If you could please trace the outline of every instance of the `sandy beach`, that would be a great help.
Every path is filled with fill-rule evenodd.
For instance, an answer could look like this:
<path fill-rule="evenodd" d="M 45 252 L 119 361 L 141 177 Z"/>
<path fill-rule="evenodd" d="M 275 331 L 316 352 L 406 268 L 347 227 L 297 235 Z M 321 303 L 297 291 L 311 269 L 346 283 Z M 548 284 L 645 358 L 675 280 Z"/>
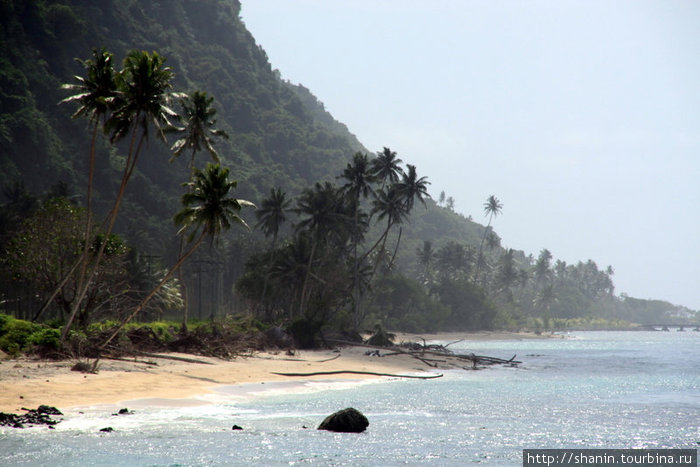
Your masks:
<path fill-rule="evenodd" d="M 291 356 L 284 352 L 253 353 L 230 360 L 180 354 L 164 354 L 170 356 L 195 359 L 206 363 L 194 363 L 154 357 L 139 357 L 130 361 L 104 359 L 99 362 L 98 370 L 96 374 L 71 371 L 75 361 L 41 361 L 24 358 L 0 361 L 0 412 L 20 413 L 22 408 L 35 408 L 43 403 L 60 409 L 101 404 L 117 404 L 127 401 L 152 398 L 177 400 L 214 392 L 216 386 L 291 380 L 376 378 L 377 376 L 352 374 L 326 375 L 292 378 L 273 373 L 299 373 L 351 371 L 412 375 L 437 371 L 406 354 L 381 357 L 366 355 L 368 348 L 354 346 L 330 350 L 296 351 Z M 526 339 L 543 337 L 528 333 L 481 332 L 477 333 L 446 333 L 425 335 L 397 334 L 395 342 L 414 342 L 431 341 Z"/>

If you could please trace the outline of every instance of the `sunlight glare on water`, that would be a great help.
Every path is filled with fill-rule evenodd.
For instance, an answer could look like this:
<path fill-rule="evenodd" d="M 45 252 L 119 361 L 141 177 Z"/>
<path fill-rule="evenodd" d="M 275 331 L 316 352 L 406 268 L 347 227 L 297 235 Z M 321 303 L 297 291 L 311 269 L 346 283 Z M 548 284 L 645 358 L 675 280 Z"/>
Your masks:
<path fill-rule="evenodd" d="M 0 465 L 463 465 L 467 464 L 521 465 L 523 448 L 696 448 L 700 440 L 700 333 L 608 332 L 580 332 L 566 338 L 522 340 L 461 342 L 450 346 L 452 350 L 506 358 L 516 355 L 524 363 L 518 368 L 495 367 L 479 371 L 446 371 L 443 378 L 431 380 L 387 380 L 350 386 L 331 384 L 272 386 L 269 392 L 252 395 L 246 388 L 222 387 L 211 405 L 168 408 L 142 406 L 130 416 L 112 417 L 104 407 L 69 416 L 54 431 L 39 427 L 22 430 L 0 429 Z M 371 420 L 367 432 L 358 435 L 323 432 L 315 429 L 327 414 L 352 405 Z M 113 426 L 113 433 L 96 432 L 105 426 Z M 234 424 L 244 427 L 243 431 L 231 431 Z"/>

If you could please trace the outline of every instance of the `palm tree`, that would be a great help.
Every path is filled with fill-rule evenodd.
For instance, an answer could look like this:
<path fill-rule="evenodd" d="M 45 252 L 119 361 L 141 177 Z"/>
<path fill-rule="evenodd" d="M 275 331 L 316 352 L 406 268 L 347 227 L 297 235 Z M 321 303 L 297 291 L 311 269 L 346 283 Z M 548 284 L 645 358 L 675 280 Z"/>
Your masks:
<path fill-rule="evenodd" d="M 95 152 L 98 130 L 109 112 L 116 93 L 115 73 L 112 62 L 112 54 L 103 49 L 93 49 L 94 60 L 84 60 L 76 59 L 85 69 L 85 77 L 75 76 L 76 84 L 63 84 L 61 88 L 76 93 L 60 101 L 60 103 L 68 103 L 77 102 L 79 106 L 77 111 L 73 113 L 72 118 L 87 116 L 93 127 L 90 149 L 86 205 L 87 211 L 84 238 L 84 248 L 74 267 L 66 274 L 47 304 L 63 286 L 72 275 L 76 267 L 81 265 L 77 279 L 77 291 L 81 290 L 86 276 L 89 259 L 88 254 L 91 243 L 92 213 L 92 197 L 95 163 Z M 44 311 L 46 307 L 42 307 L 37 317 Z"/>
<path fill-rule="evenodd" d="M 214 128 L 216 111 L 212 106 L 214 98 L 207 96 L 206 92 L 196 91 L 190 96 L 184 96 L 180 101 L 182 109 L 182 116 L 178 116 L 178 120 L 184 122 L 184 126 L 167 130 L 181 135 L 170 148 L 173 153 L 173 159 L 180 156 L 185 149 L 191 150 L 191 158 L 189 164 L 191 172 L 190 182 L 194 174 L 196 153 L 203 148 L 207 150 L 212 158 L 218 164 L 220 160 L 218 153 L 213 146 L 212 136 L 217 136 L 228 139 L 228 134 L 222 130 Z M 184 297 L 184 305 L 182 329 L 186 332 L 188 319 L 188 311 L 187 290 L 185 282 L 182 276 L 183 272 L 181 268 L 178 273 L 180 283 Z M 183 247 L 183 239 L 181 236 L 178 255 L 182 255 Z"/>
<path fill-rule="evenodd" d="M 407 211 L 411 211 L 413 207 L 415 199 L 418 199 L 425 207 L 425 198 L 431 198 L 427 191 L 427 186 L 431 183 L 427 181 L 427 177 L 417 177 L 416 166 L 409 164 L 407 164 L 408 171 L 402 175 L 401 180 L 397 185 L 399 193 L 404 199 Z"/>
<path fill-rule="evenodd" d="M 399 224 L 406 220 L 409 213 L 406 207 L 405 199 L 401 194 L 396 184 L 378 190 L 375 198 L 372 202 L 373 205 L 372 214 L 378 214 L 378 221 L 387 218 L 387 224 L 383 232 L 372 247 L 363 255 L 363 259 L 370 255 L 376 249 L 381 242 L 382 246 L 380 250 L 384 250 L 389 231 L 393 225 Z"/>
<path fill-rule="evenodd" d="M 180 228 L 178 235 L 184 235 L 189 231 L 187 238 L 189 248 L 177 261 L 159 283 L 142 301 L 103 344 L 101 348 L 106 347 L 128 322 L 136 316 L 171 278 L 184 262 L 200 246 L 204 239 L 209 238 L 211 245 L 218 240 L 222 232 L 229 230 L 233 224 L 238 224 L 248 228 L 247 224 L 238 214 L 244 205 L 254 207 L 252 202 L 230 197 L 229 193 L 237 186 L 237 181 L 229 181 L 229 169 L 208 163 L 203 172 L 195 168 L 194 179 L 187 183 L 188 191 L 182 197 L 183 209 L 176 214 L 174 220 L 176 225 Z"/>
<path fill-rule="evenodd" d="M 551 264 L 552 256 L 551 252 L 547 249 L 542 249 L 535 263 L 535 268 L 534 272 L 537 283 L 540 284 L 550 279 L 551 277 Z"/>
<path fill-rule="evenodd" d="M 431 242 L 427 240 L 423 240 L 423 248 L 416 248 L 416 254 L 418 259 L 418 263 L 422 266 L 422 270 L 421 274 L 423 281 L 423 285 L 430 286 L 430 270 L 433 261 L 434 253 Z"/>
<path fill-rule="evenodd" d="M 378 152 L 376 158 L 372 160 L 372 167 L 371 171 L 372 175 L 382 182 L 382 188 L 388 184 L 398 183 L 399 177 L 403 172 L 400 166 L 402 160 L 397 158 L 396 152 L 392 151 L 385 146 L 382 151 Z"/>
<path fill-rule="evenodd" d="M 307 267 L 306 275 L 302 289 L 299 313 L 303 314 L 309 287 L 309 279 L 314 259 L 319 246 L 323 242 L 329 241 L 335 238 L 340 244 L 351 229 L 350 225 L 352 217 L 349 212 L 348 206 L 342 193 L 327 181 L 323 184 L 317 182 L 313 189 L 309 188 L 304 189 L 297 201 L 297 213 L 304 216 L 296 226 L 298 231 L 304 229 L 308 230 L 312 242 Z"/>
<path fill-rule="evenodd" d="M 211 106 L 215 98 L 208 96 L 206 92 L 196 91 L 190 96 L 186 96 L 180 100 L 183 113 L 184 127 L 176 128 L 172 131 L 183 135 L 171 146 L 174 157 L 180 156 L 185 149 L 191 149 L 191 157 L 190 166 L 193 170 L 195 154 L 203 148 L 207 150 L 215 162 L 220 162 L 218 153 L 213 146 L 212 135 L 228 139 L 228 134 L 222 130 L 213 128 L 216 123 L 215 117 L 217 110 Z"/>
<path fill-rule="evenodd" d="M 360 209 L 361 198 L 366 198 L 372 193 L 374 193 L 371 184 L 374 178 L 370 172 L 370 164 L 367 155 L 359 152 L 354 155 L 351 163 L 348 163 L 341 176 L 339 177 L 347 181 L 341 188 L 345 194 L 351 198 L 353 204 L 354 226 L 354 230 L 352 238 L 353 246 L 353 316 L 358 316 L 360 305 L 360 285 L 358 252 L 358 245 L 361 239 L 365 229 L 360 229 L 361 210 Z"/>
<path fill-rule="evenodd" d="M 266 237 L 272 236 L 270 251 L 270 261 L 267 272 L 264 278 L 263 288 L 261 302 L 265 301 L 267 285 L 273 258 L 280 226 L 286 221 L 286 215 L 285 211 L 292 201 L 286 198 L 286 193 L 282 192 L 280 188 L 274 188 L 270 190 L 270 196 L 262 200 L 261 207 L 255 213 L 258 220 L 256 227 L 261 229 Z"/>
<path fill-rule="evenodd" d="M 475 280 L 478 279 L 481 264 L 485 262 L 483 258 L 483 248 L 484 242 L 489 231 L 490 226 L 493 218 L 494 217 L 501 213 L 503 206 L 501 202 L 494 195 L 490 195 L 484 205 L 484 209 L 485 215 L 489 215 L 489 219 L 483 235 L 479 250 L 479 257 L 477 263 L 476 275 Z"/>
<path fill-rule="evenodd" d="M 169 67 L 164 66 L 165 59 L 155 52 L 151 53 L 134 50 L 125 58 L 123 70 L 115 76 L 117 89 L 112 104 L 112 114 L 105 124 L 105 128 L 111 133 L 110 140 L 114 142 L 131 134 L 128 153 L 119 189 L 112 209 L 108 215 L 107 221 L 106 238 L 112 232 L 126 188 L 137 162 L 143 143 L 149 137 L 149 128 L 153 127 L 158 138 L 165 141 L 165 128 L 172 127 L 168 118 L 176 115 L 168 106 L 172 97 L 181 97 L 181 94 L 171 93 L 173 75 Z M 72 311 L 62 333 L 62 339 L 65 339 L 79 308 L 80 304 L 95 273 L 97 268 L 94 268 L 79 294 Z M 95 257 L 95 263 L 99 264 L 107 242 L 103 242 Z"/>

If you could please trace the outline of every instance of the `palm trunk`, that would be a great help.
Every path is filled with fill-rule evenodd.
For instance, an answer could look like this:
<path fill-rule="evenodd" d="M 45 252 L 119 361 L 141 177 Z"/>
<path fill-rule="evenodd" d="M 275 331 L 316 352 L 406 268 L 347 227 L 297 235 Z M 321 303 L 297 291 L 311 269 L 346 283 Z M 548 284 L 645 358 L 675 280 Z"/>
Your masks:
<path fill-rule="evenodd" d="M 477 268 L 475 274 L 474 282 L 476 283 L 478 280 L 480 269 L 481 262 L 480 260 L 482 256 L 483 252 L 483 245 L 486 237 L 488 233 L 491 221 L 492 221 L 493 215 L 489 216 L 489 221 L 485 229 L 485 231 L 480 244 L 479 253 L 477 260 Z"/>
<path fill-rule="evenodd" d="M 269 277 L 271 272 L 274 256 L 275 247 L 278 234 L 275 232 L 273 236 L 270 253 L 270 257 L 266 272 L 264 278 L 263 289 L 261 297 L 261 304 L 264 309 L 264 319 L 268 319 L 268 310 L 265 304 L 266 293 L 268 284 Z"/>
<path fill-rule="evenodd" d="M 129 151 L 122 179 L 114 205 L 107 218 L 109 223 L 103 240 L 96 256 L 93 270 L 89 275 L 78 295 L 72 309 L 68 320 L 62 331 L 61 340 L 64 342 L 80 307 L 82 301 L 92 280 L 96 274 L 110 236 L 116 221 L 121 202 L 123 198 L 127 184 L 136 164 L 145 136 L 143 133 L 134 152 L 134 146 L 136 139 L 136 131 L 138 126 L 134 123 Z M 138 121 L 138 114 L 135 120 Z"/>
<path fill-rule="evenodd" d="M 312 248 L 310 254 L 309 259 L 302 289 L 302 293 L 300 298 L 299 315 L 302 316 L 304 312 L 305 308 L 305 304 L 307 292 L 308 282 L 309 278 L 311 274 L 311 267 L 314 255 L 316 248 L 317 241 L 313 241 Z"/>
<path fill-rule="evenodd" d="M 181 266 L 184 262 L 200 245 L 206 234 L 206 230 L 203 230 L 196 242 L 195 242 L 185 254 L 181 256 L 161 281 L 142 301 L 129 316 L 125 319 L 108 339 L 100 346 L 100 350 L 104 349 L 135 316 L 144 309 L 147 304 L 164 285 L 171 279 L 174 274 Z"/>
<path fill-rule="evenodd" d="M 189 311 L 188 302 L 188 297 L 186 284 L 184 280 L 183 273 L 182 269 L 178 269 L 178 277 L 180 285 L 182 291 L 184 307 L 183 314 L 182 331 L 187 333 L 187 327 Z M 195 155 L 196 151 L 193 149 L 191 157 L 190 166 L 191 175 L 190 176 L 190 183 L 194 178 L 195 168 L 194 163 Z M 182 256 L 183 246 L 183 238 L 181 238 L 179 244 L 178 257 Z M 191 186 L 188 185 L 187 189 L 188 193 L 191 191 Z"/>
<path fill-rule="evenodd" d="M 88 256 L 90 245 L 90 239 L 92 216 L 91 206 L 92 204 L 92 193 L 95 159 L 95 145 L 98 127 L 98 120 L 95 120 L 90 152 L 89 171 L 87 198 L 87 216 L 85 230 L 84 241 L 85 243 L 82 257 L 81 266 L 78 276 L 77 283 L 77 291 L 81 291 L 86 277 L 89 260 Z"/>

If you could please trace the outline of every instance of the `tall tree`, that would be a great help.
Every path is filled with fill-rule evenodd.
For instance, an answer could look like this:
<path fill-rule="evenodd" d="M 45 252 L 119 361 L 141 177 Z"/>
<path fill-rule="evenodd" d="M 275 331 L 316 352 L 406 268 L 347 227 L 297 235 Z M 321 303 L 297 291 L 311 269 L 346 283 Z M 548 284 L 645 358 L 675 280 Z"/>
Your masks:
<path fill-rule="evenodd" d="M 90 146 L 86 204 L 86 216 L 84 232 L 84 246 L 83 251 L 75 266 L 80 265 L 77 281 L 77 289 L 79 296 L 86 278 L 89 257 L 88 253 L 92 242 L 91 235 L 92 221 L 92 199 L 95 164 L 95 153 L 98 130 L 106 118 L 110 110 L 117 91 L 112 59 L 113 55 L 104 48 L 93 50 L 93 59 L 84 60 L 76 59 L 85 69 L 85 76 L 75 76 L 76 84 L 63 84 L 61 88 L 76 93 L 60 101 L 63 103 L 71 103 L 75 102 L 80 105 L 71 118 L 87 117 L 92 125 L 92 136 Z M 74 268 L 71 268 L 64 278 L 63 284 L 72 275 Z M 43 307 L 37 317 L 44 311 Z"/>
<path fill-rule="evenodd" d="M 388 184 L 394 184 L 398 182 L 400 176 L 403 172 L 400 166 L 402 160 L 397 157 L 397 153 L 393 151 L 388 147 L 384 147 L 382 151 L 378 152 L 376 158 L 372 160 L 372 175 L 376 177 L 381 183 L 381 187 L 384 187 Z"/>
<path fill-rule="evenodd" d="M 152 126 L 158 138 L 165 142 L 165 129 L 171 126 L 169 119 L 177 114 L 169 106 L 170 99 L 183 96 L 171 92 L 173 74 L 170 68 L 165 66 L 165 59 L 156 53 L 135 50 L 130 52 L 124 60 L 123 70 L 115 76 L 117 88 L 112 104 L 113 110 L 104 127 L 111 133 L 110 140 L 114 142 L 130 135 L 129 149 L 118 192 L 107 220 L 106 236 L 109 237 L 115 224 L 126 187 L 136 166 L 144 141 L 148 138 L 150 129 Z M 64 341 L 80 306 L 80 303 L 95 272 L 94 268 L 79 294 L 71 314 L 62 332 L 62 337 Z M 99 264 L 107 242 L 103 242 L 95 258 L 95 264 Z"/>
<path fill-rule="evenodd" d="M 212 106 L 214 98 L 201 91 L 196 91 L 190 96 L 184 96 L 180 101 L 182 109 L 182 115 L 178 119 L 183 122 L 185 126 L 176 128 L 172 131 L 181 135 L 171 147 L 174 157 L 179 157 L 184 150 L 191 150 L 190 166 L 193 171 L 195 165 L 195 154 L 205 148 L 215 162 L 220 163 L 219 153 L 214 149 L 212 136 L 228 139 L 228 134 L 224 131 L 215 127 L 217 110 Z"/>
<path fill-rule="evenodd" d="M 191 150 L 191 158 L 189 162 L 191 174 L 190 182 L 193 180 L 196 154 L 204 148 L 216 163 L 220 162 L 219 154 L 213 146 L 212 137 L 217 136 L 228 140 L 228 135 L 225 131 L 215 128 L 216 122 L 216 110 L 212 105 L 214 98 L 201 91 L 196 91 L 190 96 L 185 96 L 180 99 L 182 114 L 176 117 L 185 126 L 172 128 L 167 131 L 181 135 L 171 147 L 173 158 L 179 157 L 185 150 Z M 186 332 L 189 310 L 187 296 L 187 289 L 183 276 L 182 278 L 182 268 L 178 271 L 180 283 L 184 297 L 183 319 L 182 328 Z M 184 244 L 181 236 L 178 255 L 182 255 Z"/>
<path fill-rule="evenodd" d="M 352 218 L 342 192 L 328 182 L 322 184 L 317 182 L 314 187 L 303 190 L 297 201 L 296 211 L 302 218 L 296 226 L 297 230 L 308 230 L 312 242 L 300 302 L 299 314 L 303 315 L 309 293 L 309 279 L 311 275 L 313 262 L 320 246 L 334 239 L 340 244 L 351 230 Z"/>
<path fill-rule="evenodd" d="M 269 197 L 263 199 L 260 208 L 256 210 L 256 215 L 258 222 L 255 228 L 260 228 L 267 237 L 272 237 L 270 249 L 270 257 L 263 283 L 263 288 L 261 302 L 264 304 L 266 296 L 268 281 L 273 262 L 278 235 L 280 227 L 286 220 L 286 210 L 292 201 L 286 198 L 286 194 L 279 187 L 271 189 Z"/>
<path fill-rule="evenodd" d="M 414 206 L 414 202 L 417 198 L 425 207 L 425 198 L 431 198 L 427 191 L 427 186 L 431 183 L 427 181 L 427 177 L 418 177 L 415 165 L 407 164 L 407 172 L 403 173 L 401 177 L 401 181 L 397 183 L 397 188 L 404 201 L 407 211 L 410 212 Z"/>
<path fill-rule="evenodd" d="M 178 235 L 187 235 L 187 241 L 190 246 L 171 268 L 156 287 L 152 290 L 101 346 L 103 349 L 120 332 L 127 323 L 137 315 L 169 280 L 186 259 L 193 254 L 205 239 L 210 239 L 210 246 L 217 242 L 222 232 L 229 230 L 234 223 L 248 228 L 247 224 L 238 214 L 244 206 L 255 206 L 251 202 L 230 197 L 230 192 L 238 186 L 236 181 L 229 180 L 229 168 L 223 168 L 217 164 L 208 164 L 203 171 L 195 169 L 194 177 L 192 181 L 188 183 L 188 191 L 182 197 L 183 209 L 176 214 L 174 219 L 175 223 L 180 228 Z"/>
<path fill-rule="evenodd" d="M 483 257 L 483 246 L 493 218 L 502 212 L 503 205 L 495 195 L 490 195 L 484 204 L 484 211 L 488 218 L 488 223 L 484 231 L 484 234 L 481 241 L 479 251 L 479 256 L 477 262 L 476 276 L 474 280 L 478 280 L 478 276 L 482 265 L 485 261 Z"/>
<path fill-rule="evenodd" d="M 351 163 L 348 163 L 340 177 L 346 182 L 341 188 L 343 191 L 352 201 L 353 218 L 354 220 L 352 240 L 353 246 L 353 289 L 352 314 L 357 327 L 358 320 L 357 317 L 360 313 L 361 302 L 360 283 L 360 264 L 358 256 L 358 246 L 362 239 L 366 228 L 361 228 L 361 225 L 366 226 L 366 222 L 361 223 L 361 219 L 365 217 L 361 211 L 361 200 L 368 197 L 374 191 L 371 184 L 374 178 L 370 172 L 370 164 L 367 155 L 359 152 L 354 155 Z"/>

